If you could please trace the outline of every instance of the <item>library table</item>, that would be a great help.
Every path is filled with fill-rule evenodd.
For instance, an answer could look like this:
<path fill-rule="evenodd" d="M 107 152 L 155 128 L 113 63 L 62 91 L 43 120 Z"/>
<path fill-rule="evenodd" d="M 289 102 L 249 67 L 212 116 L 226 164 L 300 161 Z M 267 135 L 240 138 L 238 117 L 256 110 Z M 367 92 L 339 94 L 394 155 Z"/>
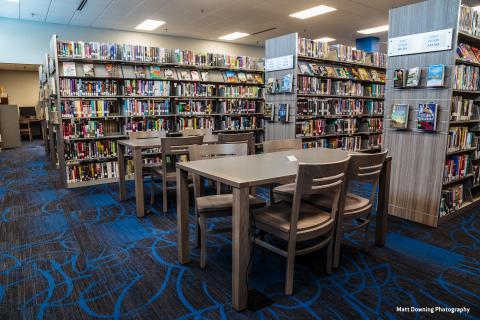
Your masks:
<path fill-rule="evenodd" d="M 177 163 L 177 233 L 178 259 L 181 264 L 189 263 L 189 229 L 188 224 L 189 202 L 188 174 L 192 173 L 231 186 L 233 191 L 232 225 L 232 302 L 233 308 L 240 311 L 247 308 L 247 267 L 250 254 L 249 223 L 249 188 L 256 187 L 295 178 L 297 173 L 297 160 L 306 163 L 330 163 L 344 160 L 350 152 L 332 149 L 314 148 L 312 149 L 294 150 L 246 156 L 231 158 L 221 158 Z M 390 158 L 388 158 L 381 174 L 379 185 L 379 198 L 377 212 L 375 245 L 384 246 L 387 226 L 387 212 L 389 197 Z M 294 156 L 296 159 L 289 159 L 288 156 Z"/>
<path fill-rule="evenodd" d="M 142 168 L 143 164 L 142 157 L 143 156 L 142 151 L 153 148 L 161 148 L 161 138 L 145 138 L 143 139 L 131 139 L 119 140 L 117 141 L 118 147 L 118 160 L 119 182 L 119 195 L 120 201 L 124 201 L 126 198 L 125 171 L 125 155 L 124 148 L 131 148 L 133 155 L 133 162 L 134 170 L 137 171 L 137 168 Z M 135 174 L 135 193 L 137 217 L 141 218 L 145 216 L 144 205 L 144 199 L 143 176 L 142 174 Z M 218 137 L 214 135 L 208 135 L 204 137 L 204 143 L 214 143 L 218 141 Z"/>

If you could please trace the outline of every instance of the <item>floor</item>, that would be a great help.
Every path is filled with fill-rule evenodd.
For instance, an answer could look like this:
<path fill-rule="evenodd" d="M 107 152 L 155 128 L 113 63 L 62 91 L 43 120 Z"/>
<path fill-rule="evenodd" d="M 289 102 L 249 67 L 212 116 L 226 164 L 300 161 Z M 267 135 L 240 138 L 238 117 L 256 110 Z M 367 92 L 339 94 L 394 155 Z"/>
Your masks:
<path fill-rule="evenodd" d="M 117 185 L 106 185 L 70 190 L 62 189 L 58 172 L 51 167 L 44 154 L 43 144 L 32 141 L 20 149 L 0 151 L 0 319 L 427 319 L 478 319 L 480 312 L 480 209 L 454 220 L 436 230 L 393 218 L 390 221 L 387 247 L 373 248 L 367 253 L 354 248 L 355 238 L 351 238 L 342 252 L 341 266 L 331 277 L 324 273 L 324 254 L 320 252 L 297 259 L 293 297 L 282 295 L 285 266 L 284 259 L 256 248 L 249 284 L 273 300 L 273 304 L 257 312 L 236 312 L 231 309 L 230 282 L 231 242 L 227 234 L 210 235 L 208 265 L 206 271 L 199 268 L 197 249 L 192 251 L 193 261 L 185 267 L 176 263 L 176 219 L 172 194 L 169 214 L 160 213 L 158 204 L 151 208 L 152 214 L 143 219 L 136 219 L 132 183 L 128 185 L 129 201 L 119 202 Z M 399 313 L 396 306 L 432 306 L 471 307 L 470 314 L 457 315 L 443 314 Z M 211 226 L 225 224 L 229 221 L 213 221 Z"/>

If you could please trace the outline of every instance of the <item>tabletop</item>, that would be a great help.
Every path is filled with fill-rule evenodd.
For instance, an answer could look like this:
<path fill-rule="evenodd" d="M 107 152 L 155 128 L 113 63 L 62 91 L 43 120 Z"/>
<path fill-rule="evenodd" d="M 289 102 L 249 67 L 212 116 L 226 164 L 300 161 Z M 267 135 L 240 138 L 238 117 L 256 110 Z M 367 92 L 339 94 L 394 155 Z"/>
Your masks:
<path fill-rule="evenodd" d="M 204 177 L 219 181 L 237 188 L 258 186 L 277 181 L 282 178 L 296 177 L 298 169 L 298 163 L 329 163 L 341 161 L 345 159 L 349 156 L 349 152 L 340 150 L 321 148 L 315 148 L 311 149 L 301 149 L 246 156 L 220 158 L 177 163 L 177 167 L 186 171 L 198 174 Z M 289 159 L 289 155 L 295 157 Z"/>
<path fill-rule="evenodd" d="M 161 147 L 161 138 L 144 138 L 142 139 L 130 139 L 118 140 L 117 143 L 124 146 L 132 148 L 148 149 L 149 148 L 157 148 Z M 218 137 L 215 135 L 208 135 L 204 136 L 204 142 L 207 143 L 214 143 L 218 141 Z"/>

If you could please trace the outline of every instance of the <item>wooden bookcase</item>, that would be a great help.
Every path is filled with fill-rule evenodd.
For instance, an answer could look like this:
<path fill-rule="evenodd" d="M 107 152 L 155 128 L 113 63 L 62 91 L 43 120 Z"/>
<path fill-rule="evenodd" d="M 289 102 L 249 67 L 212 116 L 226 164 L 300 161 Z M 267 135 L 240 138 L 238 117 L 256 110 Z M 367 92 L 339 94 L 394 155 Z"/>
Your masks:
<path fill-rule="evenodd" d="M 430 0 L 390 10 L 389 25 L 389 38 L 453 28 L 452 48 L 449 50 L 400 56 L 388 57 L 386 105 L 385 114 L 384 147 L 389 149 L 392 160 L 391 192 L 389 208 L 389 214 L 434 227 L 464 212 L 469 211 L 480 204 L 480 191 L 477 185 L 473 184 L 472 164 L 478 162 L 475 158 L 477 145 L 448 152 L 449 131 L 457 127 L 465 127 L 470 132 L 474 132 L 480 123 L 477 107 L 473 108 L 473 113 L 470 118 L 459 120 L 452 117 L 452 105 L 454 97 L 458 96 L 464 99 L 479 100 L 480 91 L 457 90 L 454 86 L 454 76 L 455 68 L 460 65 L 473 65 L 480 68 L 480 64 L 467 62 L 456 59 L 456 51 L 459 44 L 464 43 L 480 47 L 480 38 L 468 34 L 459 30 L 459 19 L 462 2 L 458 0 Z M 419 104 L 434 102 L 439 105 L 436 133 L 427 133 L 416 130 L 416 116 Z M 419 66 L 423 71 L 419 88 L 394 89 L 393 78 L 395 69 L 406 69 Z M 458 155 L 468 155 L 470 164 L 466 168 L 465 175 L 457 180 L 444 181 L 444 172 L 446 160 Z M 463 203 L 446 215 L 440 215 L 443 191 L 459 184 L 463 185 Z M 410 104 L 408 130 L 396 130 L 391 127 L 391 109 L 394 104 Z M 444 87 L 438 88 L 425 87 L 428 67 L 439 63 L 445 66 L 445 74 Z M 442 17 L 434 20 L 430 17 Z"/>
<path fill-rule="evenodd" d="M 200 61 L 190 59 L 196 53 L 186 50 L 137 47 L 133 57 L 126 59 L 118 54 L 115 59 L 90 59 L 80 55 L 67 55 L 61 49 L 61 44 L 70 42 L 59 40 L 55 34 L 51 40 L 48 82 L 55 87 L 55 92 L 51 92 L 54 101 L 49 107 L 48 123 L 51 128 L 50 140 L 52 158 L 56 159 L 66 187 L 72 188 L 117 181 L 118 172 L 112 176 L 81 181 L 69 182 L 68 175 L 69 168 L 89 163 L 117 163 L 116 151 L 103 156 L 71 159 L 67 157 L 72 144 L 80 142 L 116 145 L 116 140 L 128 138 L 129 131 L 165 130 L 167 134 L 175 134 L 186 128 L 212 128 L 214 133 L 255 132 L 256 147 L 261 149 L 264 138 L 263 113 L 264 104 L 263 59 L 211 54 L 200 54 L 195 56 L 209 57 Z M 110 82 L 113 88 L 109 95 L 94 95 L 84 96 L 64 92 L 62 82 L 70 85 L 79 82 L 97 81 L 106 88 Z M 75 101 L 109 104 L 111 108 L 110 112 L 98 115 L 86 114 L 69 114 L 65 111 L 69 103 Z M 103 136 L 71 137 L 63 134 L 79 123 L 89 123 L 93 126 L 102 124 L 104 132 Z M 129 83 L 139 85 L 140 81 L 151 81 L 163 86 L 164 90 L 139 94 L 127 90 Z M 126 103 L 141 103 L 155 105 L 155 112 L 129 112 Z M 154 49 L 158 53 L 164 50 L 168 53 L 162 61 L 145 58 L 139 52 L 146 52 Z M 182 75 L 192 76 L 193 72 L 208 72 L 208 79 L 183 79 Z M 241 73 L 249 78 L 232 82 L 226 79 L 233 73 L 236 78 Z M 66 75 L 63 68 L 72 66 L 71 62 L 75 65 L 76 75 Z M 85 75 L 85 65 L 94 65 L 95 75 Z M 151 77 L 150 68 L 159 67 L 160 77 Z M 146 154 L 147 158 L 158 157 L 158 151 Z M 140 78 L 136 70 L 145 69 L 145 76 Z M 190 90 L 188 94 L 181 92 L 180 88 L 189 86 Z M 134 47 L 127 45 L 119 45 L 119 50 Z M 173 73 L 167 77 L 165 73 L 166 68 Z M 207 92 L 200 92 L 201 88 L 209 87 Z M 112 68 L 116 71 L 111 73 Z"/>
<path fill-rule="evenodd" d="M 304 78 L 311 78 L 315 81 L 345 84 L 352 86 L 357 85 L 362 87 L 363 92 L 375 85 L 384 89 L 385 81 L 363 80 L 350 77 L 340 77 L 336 75 L 325 75 L 303 74 L 298 65 L 303 64 L 313 64 L 325 67 L 350 70 L 362 68 L 368 72 L 374 70 L 385 78 L 386 69 L 384 64 L 386 60 L 385 56 L 378 53 L 364 55 L 363 59 L 344 59 L 332 51 L 328 45 L 324 44 L 326 55 L 322 56 L 309 55 L 299 49 L 299 37 L 298 32 L 266 40 L 266 59 L 292 56 L 293 61 L 292 68 L 273 71 L 266 70 L 265 79 L 268 87 L 268 79 L 281 79 L 290 73 L 293 77 L 292 92 L 270 94 L 266 91 L 266 103 L 273 104 L 275 112 L 274 121 L 265 120 L 265 134 L 266 140 L 302 138 L 305 147 L 323 147 L 340 148 L 358 151 L 373 152 L 381 149 L 384 95 L 358 94 L 349 89 L 341 93 L 329 92 L 304 92 L 301 82 Z M 313 102 L 324 102 L 330 106 L 329 111 L 323 112 L 305 112 L 299 107 L 303 104 Z M 289 122 L 278 122 L 278 104 L 289 104 Z M 333 106 L 344 103 L 352 103 L 364 105 L 360 111 L 337 111 Z M 355 124 L 354 128 L 347 131 L 339 131 L 338 127 L 331 127 L 343 121 Z M 374 65 L 372 55 L 382 56 L 383 64 Z M 327 125 L 323 130 L 312 130 L 314 124 L 321 122 Z M 374 104 L 378 108 L 376 112 L 368 112 L 366 107 Z M 370 125 L 370 121 L 375 121 L 378 126 L 374 131 Z M 351 145 L 346 143 L 355 139 L 361 142 Z M 310 134 L 305 134 L 305 127 L 314 132 Z"/>

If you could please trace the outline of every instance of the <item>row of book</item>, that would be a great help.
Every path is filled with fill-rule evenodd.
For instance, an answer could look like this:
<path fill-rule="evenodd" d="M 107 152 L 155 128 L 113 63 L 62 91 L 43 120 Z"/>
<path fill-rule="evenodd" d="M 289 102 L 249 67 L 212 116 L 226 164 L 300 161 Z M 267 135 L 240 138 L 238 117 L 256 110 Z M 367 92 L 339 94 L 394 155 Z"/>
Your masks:
<path fill-rule="evenodd" d="M 460 10 L 459 23 L 458 23 L 460 31 L 470 34 L 474 36 L 480 36 L 480 15 L 479 11 L 474 8 L 465 5 L 461 5 Z"/>
<path fill-rule="evenodd" d="M 123 102 L 123 115 L 130 116 L 153 116 L 168 115 L 171 113 L 170 106 L 170 101 L 166 100 L 167 101 L 142 100 L 128 99 L 124 99 Z"/>
<path fill-rule="evenodd" d="M 304 137 L 328 135 L 341 134 L 345 134 L 368 133 L 381 131 L 383 127 L 383 119 L 314 119 L 310 120 L 298 121 L 296 124 L 296 137 Z"/>
<path fill-rule="evenodd" d="M 469 44 L 463 43 L 459 43 L 459 44 L 456 50 L 456 59 L 468 62 L 475 63 L 480 63 L 480 50 L 476 47 Z"/>
<path fill-rule="evenodd" d="M 464 185 L 460 184 L 442 190 L 439 210 L 440 212 L 440 217 L 442 217 L 452 213 L 456 210 L 460 209 L 462 207 L 464 195 Z"/>
<path fill-rule="evenodd" d="M 461 90 L 474 91 L 479 91 L 479 80 L 480 68 L 478 67 L 463 65 L 456 65 L 454 69 L 453 89 Z"/>
<path fill-rule="evenodd" d="M 474 146 L 475 136 L 473 132 L 469 132 L 469 127 L 451 127 L 448 132 L 447 145 L 447 152 L 454 152 L 471 148 Z"/>
<path fill-rule="evenodd" d="M 333 45 L 299 37 L 297 46 L 298 54 L 301 56 L 337 61 L 371 65 L 379 67 L 385 67 L 387 59 L 386 55 L 378 52 L 370 53 L 366 53 L 365 51 L 359 50 L 354 47 L 339 44 Z"/>
<path fill-rule="evenodd" d="M 324 79 L 300 76 L 298 78 L 298 93 L 305 94 L 328 95 L 356 96 L 375 97 L 383 97 L 385 93 L 385 85 L 381 84 L 367 84 L 350 81 L 340 81 L 329 79 Z"/>
<path fill-rule="evenodd" d="M 71 79 L 59 79 L 60 91 L 60 95 L 63 96 L 114 96 L 118 95 L 118 81 L 112 80 L 93 80 Z"/>
<path fill-rule="evenodd" d="M 471 160 L 470 155 L 466 154 L 461 155 L 449 156 L 445 161 L 443 176 L 443 182 L 446 183 L 454 181 L 464 177 L 469 174 L 469 169 L 471 166 Z"/>
<path fill-rule="evenodd" d="M 143 62 L 170 63 L 182 65 L 207 66 L 237 69 L 246 69 L 263 70 L 263 59 L 258 59 L 246 56 L 240 56 L 224 54 L 197 52 L 189 50 L 173 49 L 136 45 L 125 44 L 73 41 L 58 41 L 57 46 L 58 56 L 65 58 L 75 58 L 101 60 L 114 60 Z"/>
<path fill-rule="evenodd" d="M 310 99 L 302 100 L 304 99 L 297 101 L 297 114 L 303 116 L 307 115 L 314 116 L 348 115 L 382 115 L 384 108 L 384 101 L 374 101 L 350 99 Z"/>
<path fill-rule="evenodd" d="M 72 183 L 88 181 L 113 178 L 118 178 L 118 166 L 117 161 L 109 161 L 107 162 L 88 163 L 80 164 L 70 165 L 66 167 L 66 171 L 67 183 Z"/>
<path fill-rule="evenodd" d="M 292 93 L 293 91 L 293 74 L 285 74 L 282 78 L 276 79 L 278 78 L 271 77 L 267 79 L 266 88 L 266 93 L 271 94 L 277 94 Z"/>
<path fill-rule="evenodd" d="M 117 156 L 117 145 L 116 141 L 112 140 L 96 140 L 98 141 L 81 142 L 77 142 L 65 144 L 65 160 L 78 160 L 98 158 L 113 157 Z"/>
<path fill-rule="evenodd" d="M 104 120 L 100 121 L 96 120 L 85 120 L 78 122 L 69 122 L 63 124 L 63 135 L 66 140 L 70 139 L 81 138 L 95 138 L 102 137 L 110 135 L 115 135 L 121 132 L 121 123 L 117 120 Z"/>
<path fill-rule="evenodd" d="M 466 99 L 461 96 L 454 96 L 452 100 L 452 103 L 450 115 L 450 120 L 455 121 L 464 121 L 471 120 L 473 114 L 474 104 L 475 101 L 471 99 Z"/>
<path fill-rule="evenodd" d="M 89 78 L 93 77 L 106 78 L 110 77 L 127 79 L 129 78 L 159 80 L 171 80 L 205 82 L 218 82 L 241 83 L 246 83 L 262 85 L 264 83 L 262 74 L 240 71 L 227 71 L 223 72 L 217 71 L 195 70 L 171 68 L 156 66 L 144 66 L 140 65 L 126 66 L 110 64 L 77 63 L 75 62 L 61 62 L 62 71 L 60 76 L 65 77 L 84 77 Z"/>
<path fill-rule="evenodd" d="M 173 91 L 175 96 L 194 97 L 201 97 L 216 96 L 217 94 L 216 85 L 209 84 L 193 83 L 175 83 L 173 87 Z"/>
<path fill-rule="evenodd" d="M 107 117 L 111 115 L 116 115 L 120 114 L 120 110 L 117 101 L 105 100 L 62 100 L 60 105 L 61 113 L 63 118 L 79 118 L 102 117 Z M 125 100 L 124 104 L 125 103 L 130 100 Z"/>
<path fill-rule="evenodd" d="M 124 80 L 122 86 L 122 90 L 125 96 L 170 96 L 170 82 L 166 81 L 144 80 Z"/>
<path fill-rule="evenodd" d="M 377 71 L 379 70 L 360 67 L 344 67 L 318 64 L 318 63 L 299 62 L 298 64 L 299 70 L 302 75 L 316 76 L 320 77 L 341 78 L 354 80 L 358 80 L 380 82 L 385 82 L 386 76 L 385 72 Z"/>
<path fill-rule="evenodd" d="M 320 139 L 313 141 L 307 141 L 303 142 L 303 148 L 324 148 L 339 149 L 351 151 L 357 151 L 377 149 L 381 148 L 382 140 L 382 134 L 377 134 L 379 135 L 363 136 L 346 137 L 336 138 L 330 138 Z"/>

